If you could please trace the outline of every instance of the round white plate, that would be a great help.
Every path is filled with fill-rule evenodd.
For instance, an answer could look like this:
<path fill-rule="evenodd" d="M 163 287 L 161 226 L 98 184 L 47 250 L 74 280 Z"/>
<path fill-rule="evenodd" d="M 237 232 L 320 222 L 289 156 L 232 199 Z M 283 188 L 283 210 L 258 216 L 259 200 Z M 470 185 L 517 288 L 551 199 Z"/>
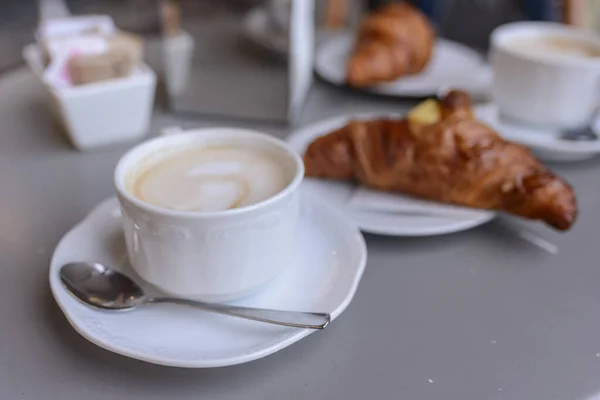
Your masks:
<path fill-rule="evenodd" d="M 359 210 L 348 205 L 348 201 L 356 186 L 348 182 L 339 182 L 328 180 L 305 178 L 302 187 L 316 197 L 325 199 L 354 221 L 362 231 L 383 235 L 404 236 L 428 236 L 446 234 L 466 230 L 488 222 L 494 217 L 495 213 L 487 211 L 474 211 L 472 217 L 466 217 L 455 218 L 447 216 L 430 215 L 413 215 L 400 213 Z M 380 114 L 363 114 L 356 115 L 336 117 L 315 123 L 300 129 L 286 139 L 290 146 L 303 155 L 310 143 L 316 138 L 326 134 L 344 125 L 351 119 L 370 119 L 384 117 Z M 402 118 L 399 114 L 384 116 Z"/>
<path fill-rule="evenodd" d="M 487 93 L 491 84 L 492 76 L 491 70 L 481 55 L 468 47 L 458 43 L 438 38 L 436 43 L 433 57 L 426 69 L 420 74 L 401 78 L 393 82 L 379 84 L 363 89 L 369 92 L 388 96 L 411 97 L 425 97 L 435 95 L 440 91 L 450 87 L 462 89 L 476 95 L 483 95 Z M 345 85 L 346 63 L 352 49 L 354 38 L 354 33 L 346 33 L 333 36 L 323 41 L 318 48 L 315 63 L 316 72 L 325 80 L 336 85 Z"/>
<path fill-rule="evenodd" d="M 530 148 L 538 158 L 548 161 L 558 161 L 563 162 L 578 161 L 590 158 L 600 154 L 600 140 L 590 141 L 572 141 L 561 139 L 559 131 L 545 130 L 531 128 L 522 126 L 504 121 L 499 118 L 499 111 L 497 105 L 493 103 L 477 106 L 475 110 L 477 116 L 481 121 L 485 122 L 496 129 L 501 135 L 507 139 L 524 145 Z M 600 123 L 600 119 L 595 122 L 595 131 L 599 132 L 598 126 Z"/>
<path fill-rule="evenodd" d="M 242 24 L 242 35 L 253 43 L 277 55 L 284 56 L 288 54 L 289 42 L 288 36 L 283 32 L 278 31 L 272 28 L 269 23 L 269 19 L 268 10 L 260 6 L 249 11 L 245 17 Z"/>
<path fill-rule="evenodd" d="M 310 330 L 284 327 L 204 312 L 196 309 L 168 304 L 147 306 L 131 312 L 110 312 L 93 309 L 81 303 L 67 292 L 59 281 L 59 269 L 64 263 L 80 260 L 101 262 L 119 269 L 135 277 L 129 268 L 122 234 L 119 207 L 116 199 L 112 198 L 100 204 L 85 219 L 62 238 L 55 251 L 51 261 L 49 277 L 52 293 L 61 309 L 73 327 L 84 337 L 99 346 L 122 355 L 161 365 L 196 368 L 225 366 L 247 362 L 266 356 L 284 348 L 314 332 Z M 365 267 L 367 253 L 364 239 L 356 227 L 332 208 L 318 202 L 309 201 L 304 194 L 299 231 L 299 246 L 297 260 L 263 291 L 235 303 L 239 305 L 288 310 L 330 312 L 333 320 L 340 315 L 352 300 Z M 317 334 L 331 334 L 326 330 Z"/>

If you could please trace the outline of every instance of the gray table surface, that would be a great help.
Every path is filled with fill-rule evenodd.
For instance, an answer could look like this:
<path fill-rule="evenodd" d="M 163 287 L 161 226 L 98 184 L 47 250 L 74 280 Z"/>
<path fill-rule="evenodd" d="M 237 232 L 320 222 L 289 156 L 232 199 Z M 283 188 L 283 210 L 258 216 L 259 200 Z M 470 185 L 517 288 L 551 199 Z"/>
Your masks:
<path fill-rule="evenodd" d="M 506 399 L 588 399 L 600 394 L 600 191 L 600 160 L 552 166 L 576 187 L 582 215 L 573 230 L 562 235 L 529 222 L 527 226 L 560 248 L 555 256 L 515 237 L 506 227 L 510 222 L 493 222 L 473 230 L 448 236 L 416 239 L 367 236 L 369 262 L 353 303 L 331 327 L 273 355 L 245 365 L 209 370 L 187 370 L 149 365 L 102 350 L 79 336 L 69 325 L 52 298 L 47 281 L 48 260 L 58 240 L 99 202 L 113 194 L 111 174 L 117 160 L 132 144 L 86 153 L 75 152 L 52 123 L 32 74 L 20 69 L 0 78 L 0 399 L 81 399 L 261 399 L 454 399 L 459 400 Z M 406 109 L 408 103 L 362 96 L 317 83 L 311 92 L 300 125 L 326 117 L 358 111 L 394 111 Z M 219 123 L 208 119 L 184 120 L 157 111 L 150 135 L 173 123 L 189 127 Z M 252 126 L 282 137 L 291 129 L 257 123 L 227 122 L 235 125 Z"/>

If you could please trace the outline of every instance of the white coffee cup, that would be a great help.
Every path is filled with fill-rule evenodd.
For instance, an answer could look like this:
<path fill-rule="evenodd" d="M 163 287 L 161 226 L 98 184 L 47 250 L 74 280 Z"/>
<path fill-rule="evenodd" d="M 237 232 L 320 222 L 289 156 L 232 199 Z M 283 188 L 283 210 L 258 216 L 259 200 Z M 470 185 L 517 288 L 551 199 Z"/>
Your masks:
<path fill-rule="evenodd" d="M 226 301 L 241 297 L 258 290 L 278 275 L 294 258 L 295 234 L 299 211 L 299 198 L 298 189 L 304 174 L 302 159 L 283 142 L 270 136 L 252 131 L 234 128 L 211 128 L 160 137 L 141 144 L 124 155 L 115 168 L 114 181 L 121 207 L 124 233 L 130 261 L 133 268 L 142 278 L 168 294 L 210 301 Z M 194 212 L 165 209 L 142 202 L 128 191 L 127 180 L 144 159 L 161 153 L 205 146 L 222 146 L 235 145 L 269 152 L 278 156 L 284 168 L 289 168 L 292 178 L 287 186 L 274 196 L 253 205 L 212 212 Z"/>
<path fill-rule="evenodd" d="M 532 51 L 528 52 L 516 48 L 520 40 L 552 38 L 561 38 L 600 49 L 600 39 L 594 34 L 560 24 L 545 22 L 517 22 L 500 26 L 491 34 L 491 58 L 494 74 L 493 96 L 503 117 L 529 125 L 559 129 L 578 128 L 588 124 L 598 105 L 600 82 L 600 57 L 577 57 Z"/>

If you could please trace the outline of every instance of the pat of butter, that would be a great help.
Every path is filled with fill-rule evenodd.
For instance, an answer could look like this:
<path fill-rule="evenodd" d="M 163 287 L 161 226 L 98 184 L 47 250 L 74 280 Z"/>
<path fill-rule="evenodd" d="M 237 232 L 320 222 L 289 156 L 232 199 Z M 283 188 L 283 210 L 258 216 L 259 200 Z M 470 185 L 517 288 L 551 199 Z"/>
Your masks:
<path fill-rule="evenodd" d="M 442 115 L 438 101 L 432 99 L 423 101 L 409 111 L 408 115 L 408 119 L 411 125 L 419 125 L 419 126 L 435 124 L 441 120 Z"/>

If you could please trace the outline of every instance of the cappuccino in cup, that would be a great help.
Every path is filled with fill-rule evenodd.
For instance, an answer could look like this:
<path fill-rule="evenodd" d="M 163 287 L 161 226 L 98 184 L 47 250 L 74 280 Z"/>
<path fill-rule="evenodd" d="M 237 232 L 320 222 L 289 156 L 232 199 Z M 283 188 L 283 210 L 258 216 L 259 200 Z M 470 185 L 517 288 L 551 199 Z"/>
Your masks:
<path fill-rule="evenodd" d="M 139 276 L 167 294 L 207 301 L 229 301 L 257 291 L 284 270 L 295 259 L 296 229 L 300 211 L 299 188 L 305 171 L 300 156 L 280 140 L 261 133 L 235 128 L 211 128 L 160 137 L 138 145 L 122 157 L 115 170 L 115 185 L 121 206 L 124 236 L 130 263 Z"/>
<path fill-rule="evenodd" d="M 567 37 L 555 36 L 544 36 L 540 37 L 536 37 L 516 38 L 506 44 L 515 51 L 527 54 L 536 54 L 542 56 L 572 57 L 577 58 L 589 58 L 600 57 L 600 48 L 581 41 L 575 40 Z"/>
<path fill-rule="evenodd" d="M 498 27 L 491 35 L 491 62 L 494 74 L 493 97 L 499 108 L 501 117 L 509 121 L 549 132 L 565 129 L 577 129 L 589 125 L 598 105 L 598 91 L 600 87 L 600 38 L 595 34 L 560 24 L 545 22 L 515 22 Z"/>
<path fill-rule="evenodd" d="M 271 197 L 285 188 L 292 178 L 275 156 L 265 151 L 230 145 L 228 146 L 213 146 L 193 148 L 176 151 L 154 161 L 143 164 L 129 182 L 128 189 L 135 197 L 144 202 L 162 208 L 183 211 L 203 212 L 218 211 L 242 207 L 257 203 Z"/>

